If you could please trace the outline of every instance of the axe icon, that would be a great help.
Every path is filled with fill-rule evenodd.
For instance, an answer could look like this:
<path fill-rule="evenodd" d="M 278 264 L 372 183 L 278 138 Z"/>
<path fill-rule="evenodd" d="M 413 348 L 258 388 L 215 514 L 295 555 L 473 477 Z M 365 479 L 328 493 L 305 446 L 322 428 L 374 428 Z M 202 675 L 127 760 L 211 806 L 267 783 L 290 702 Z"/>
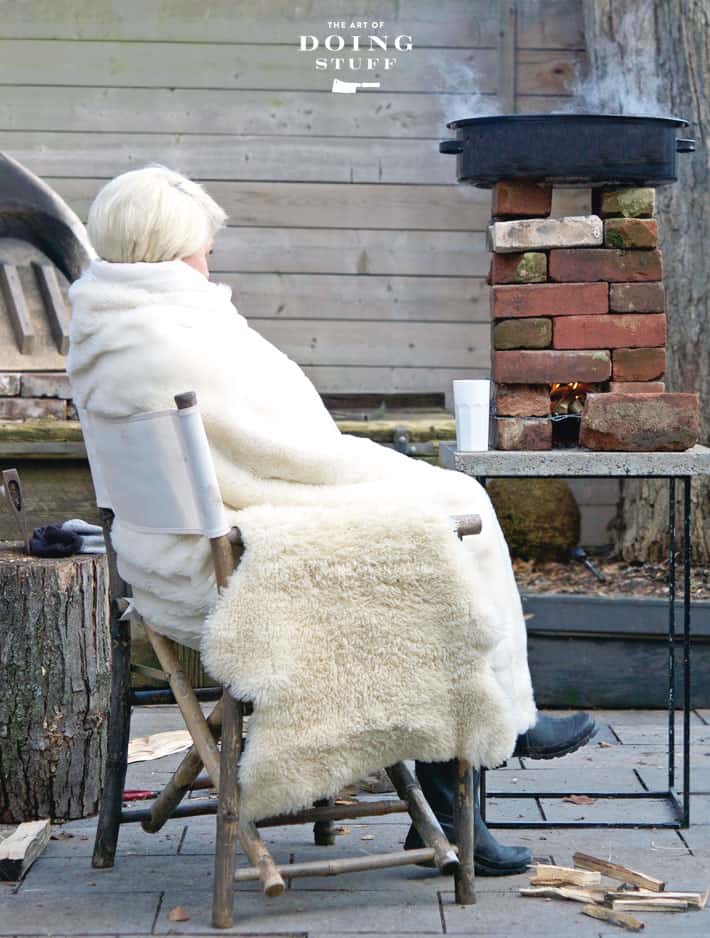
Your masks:
<path fill-rule="evenodd" d="M 380 88 L 380 82 L 353 82 L 343 81 L 334 77 L 331 91 L 335 93 L 355 94 L 358 88 Z"/>
<path fill-rule="evenodd" d="M 14 517 L 20 532 L 26 552 L 29 552 L 29 537 L 26 522 L 25 510 L 23 494 L 19 476 L 16 469 L 3 470 L 0 476 L 0 498 L 6 501 Z"/>

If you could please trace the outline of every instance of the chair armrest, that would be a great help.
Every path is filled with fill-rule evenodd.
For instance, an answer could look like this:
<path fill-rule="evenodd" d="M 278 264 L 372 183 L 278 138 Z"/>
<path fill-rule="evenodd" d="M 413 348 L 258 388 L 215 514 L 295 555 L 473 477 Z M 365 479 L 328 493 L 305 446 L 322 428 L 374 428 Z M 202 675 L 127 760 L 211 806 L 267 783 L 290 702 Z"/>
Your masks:
<path fill-rule="evenodd" d="M 479 534 L 482 529 L 482 521 L 480 516 L 476 514 L 467 514 L 465 515 L 458 515 L 452 516 L 452 520 L 454 521 L 457 535 L 460 539 L 469 535 Z"/>

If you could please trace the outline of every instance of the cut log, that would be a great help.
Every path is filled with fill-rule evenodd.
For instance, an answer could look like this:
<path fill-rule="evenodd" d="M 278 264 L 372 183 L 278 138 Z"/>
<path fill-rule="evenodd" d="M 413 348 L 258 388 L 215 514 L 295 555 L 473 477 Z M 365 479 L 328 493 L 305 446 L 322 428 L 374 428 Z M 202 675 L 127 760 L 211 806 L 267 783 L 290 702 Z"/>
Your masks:
<path fill-rule="evenodd" d="M 0 816 L 0 823 L 15 823 L 42 818 L 64 820 L 95 815 L 104 778 L 110 684 L 110 640 L 108 620 L 107 575 L 105 556 L 76 556 L 59 559 L 38 558 L 10 549 L 0 549 Z"/>
<path fill-rule="evenodd" d="M 631 914 L 624 912 L 616 911 L 600 905 L 586 905 L 581 910 L 584 915 L 613 924 L 618 925 L 630 931 L 636 932 L 640 931 L 645 927 L 644 923 Z"/>
<path fill-rule="evenodd" d="M 627 890 L 619 890 L 606 893 L 605 900 L 610 901 L 620 900 L 640 902 L 652 899 L 669 899 L 686 901 L 690 908 L 704 909 L 710 897 L 710 889 L 704 892 L 668 891 L 656 893 L 643 889 L 631 891 Z"/>
<path fill-rule="evenodd" d="M 21 823 L 12 834 L 0 842 L 0 881 L 19 882 L 35 860 L 44 850 L 49 840 L 51 825 L 48 819 Z"/>
<path fill-rule="evenodd" d="M 538 864 L 533 868 L 534 876 L 530 881 L 531 885 L 554 885 L 565 884 L 585 887 L 601 885 L 601 873 L 553 865 Z"/>
<path fill-rule="evenodd" d="M 662 892 L 665 888 L 665 882 L 631 869 L 581 853 L 574 853 L 573 860 L 575 866 L 584 870 L 596 871 L 612 879 L 632 884 L 654 892 Z"/>

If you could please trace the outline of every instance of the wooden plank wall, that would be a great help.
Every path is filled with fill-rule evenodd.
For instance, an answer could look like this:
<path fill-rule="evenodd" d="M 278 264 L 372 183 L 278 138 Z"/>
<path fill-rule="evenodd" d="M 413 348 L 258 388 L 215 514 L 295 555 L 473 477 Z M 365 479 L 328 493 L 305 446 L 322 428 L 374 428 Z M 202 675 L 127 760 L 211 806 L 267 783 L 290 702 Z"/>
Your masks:
<path fill-rule="evenodd" d="M 327 20 L 345 4 L 321 0 L 298 5 L 287 0 L 170 0 L 0 0 L 0 147 L 46 178 L 83 217 L 99 186 L 117 173 L 157 160 L 201 180 L 231 216 L 213 257 L 216 277 L 232 284 L 237 306 L 265 336 L 304 366 L 322 392 L 448 392 L 452 378 L 485 375 L 489 362 L 485 236 L 489 194 L 454 183 L 454 159 L 437 153 L 447 120 L 495 106 L 500 82 L 504 105 L 528 112 L 554 109 L 565 98 L 573 70 L 584 61 L 581 0 L 518 0 L 517 4 L 477 0 L 361 0 L 357 15 L 385 21 L 388 35 L 411 34 L 415 49 L 399 55 L 395 70 L 364 76 L 382 80 L 380 92 L 337 96 L 329 91 L 333 73 L 314 70 L 313 54 L 296 51 L 300 34 L 328 35 Z M 498 50 L 501 22 L 506 48 Z"/>

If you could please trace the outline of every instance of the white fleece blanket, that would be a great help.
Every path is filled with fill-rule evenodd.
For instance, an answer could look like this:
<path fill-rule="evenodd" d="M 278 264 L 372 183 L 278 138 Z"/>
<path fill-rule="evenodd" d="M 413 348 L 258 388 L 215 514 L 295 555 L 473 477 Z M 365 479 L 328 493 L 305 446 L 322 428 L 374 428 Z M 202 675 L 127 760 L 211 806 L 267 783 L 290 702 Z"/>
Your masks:
<path fill-rule="evenodd" d="M 94 261 L 69 291 L 73 309 L 67 369 L 78 405 L 109 417 L 172 407 L 175 393 L 196 390 L 229 521 L 243 530 L 248 550 L 218 606 L 208 542 L 195 536 L 138 534 L 115 522 L 113 534 L 121 574 L 132 585 L 136 610 L 161 633 L 202 650 L 208 669 L 238 695 L 258 702 L 241 771 L 244 816 L 255 817 L 301 806 L 365 772 L 401 758 L 447 759 L 459 754 L 489 766 L 510 755 L 516 735 L 534 723 L 535 709 L 527 664 L 524 620 L 506 545 L 485 491 L 473 479 L 419 462 L 366 440 L 342 435 L 302 370 L 250 327 L 232 304 L 228 286 L 210 282 L 182 262 L 122 264 Z M 457 542 L 448 517 L 472 512 L 482 515 L 484 532 Z"/>

